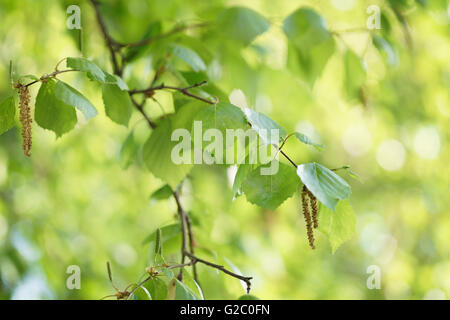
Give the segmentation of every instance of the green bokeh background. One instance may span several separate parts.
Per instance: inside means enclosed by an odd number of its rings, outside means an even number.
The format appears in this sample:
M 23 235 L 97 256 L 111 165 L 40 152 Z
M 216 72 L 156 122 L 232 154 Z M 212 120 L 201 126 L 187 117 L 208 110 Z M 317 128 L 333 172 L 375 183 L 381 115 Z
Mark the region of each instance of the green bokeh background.
M 297 195 L 291 198 L 274 212 L 261 209 L 247 202 L 244 195 L 232 201 L 228 169 L 222 167 L 196 166 L 183 190 L 183 202 L 191 211 L 201 255 L 222 263 L 229 260 L 244 273 L 254 277 L 252 294 L 264 299 L 417 299 L 450 297 L 450 178 L 448 141 L 450 133 L 450 29 L 448 1 L 428 1 L 427 8 L 413 3 L 405 13 L 413 41 L 412 49 L 405 41 L 404 30 L 395 17 L 390 16 L 390 34 L 398 60 L 390 66 L 369 41 L 369 32 L 344 33 L 336 39 L 337 49 L 312 91 L 286 68 L 286 38 L 281 29 L 283 19 L 303 4 L 312 7 L 326 19 L 331 31 L 366 27 L 366 8 L 373 3 L 385 8 L 385 1 L 297 1 L 287 0 L 207 1 L 167 0 L 163 1 L 109 0 L 104 12 L 110 32 L 120 41 L 138 41 L 145 27 L 154 21 L 162 21 L 165 30 L 178 21 L 193 22 L 214 20 L 223 7 L 242 5 L 255 9 L 271 21 L 270 30 L 244 50 L 229 44 L 221 56 L 216 50 L 217 39 L 206 38 L 202 41 L 218 59 L 222 73 L 215 83 L 228 95 L 235 89 L 242 89 L 248 102 L 270 116 L 290 132 L 299 129 L 325 144 L 322 154 L 291 139 L 285 146 L 296 163 L 316 161 L 333 168 L 348 164 L 362 177 L 360 182 L 343 175 L 352 185 L 351 201 L 357 217 L 356 235 L 332 254 L 326 238 L 317 232 L 317 250 L 309 249 Z M 67 74 L 60 77 L 77 87 L 94 103 L 100 114 L 88 122 L 78 113 L 78 127 L 58 140 L 53 133 L 33 125 L 33 156 L 27 159 L 22 153 L 19 125 L 0 136 L 0 299 L 97 299 L 113 292 L 104 263 L 111 261 L 115 284 L 121 288 L 142 277 L 149 258 L 149 248 L 141 243 L 156 227 L 176 221 L 176 207 L 173 199 L 158 202 L 150 201 L 150 194 L 165 184 L 143 168 L 139 159 L 127 169 L 122 168 L 118 154 L 130 130 L 111 122 L 104 114 L 99 86 L 78 75 Z M 10 93 L 9 61 L 13 59 L 15 75 L 50 73 L 61 58 L 79 55 L 77 33 L 66 29 L 66 8 L 72 4 L 80 5 L 83 31 L 83 54 L 110 71 L 109 57 L 91 6 L 87 1 L 21 0 L 1 0 L 0 7 L 0 94 L 2 99 Z M 364 58 L 367 67 L 366 104 L 346 99 L 342 53 L 347 45 Z M 199 266 L 201 286 L 207 299 L 235 299 L 245 292 L 239 282 L 212 269 Z M 129 84 L 148 83 L 155 72 L 146 58 L 137 61 L 124 75 Z M 68 265 L 79 265 L 82 273 L 81 290 L 67 290 Z M 381 290 L 367 289 L 367 267 L 377 265 L 381 271 Z M 130 122 L 142 144 L 150 133 L 136 111 Z M 157 97 L 168 114 L 173 110 L 172 94 L 158 91 Z M 154 102 L 147 102 L 146 109 L 153 118 L 162 112 Z M 33 101 L 39 87 L 33 86 Z

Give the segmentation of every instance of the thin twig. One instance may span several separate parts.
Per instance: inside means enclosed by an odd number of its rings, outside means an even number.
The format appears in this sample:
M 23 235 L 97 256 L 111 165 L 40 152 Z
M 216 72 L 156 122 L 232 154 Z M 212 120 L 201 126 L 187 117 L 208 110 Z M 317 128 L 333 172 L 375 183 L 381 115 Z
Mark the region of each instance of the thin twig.
M 190 89 L 198 87 L 205 85 L 208 81 L 201 81 L 203 82 L 193 84 L 193 85 L 186 87 L 182 87 L 168 86 L 164 84 L 163 84 L 145 89 L 135 90 L 131 90 L 129 91 L 130 95 L 140 94 L 144 94 L 150 96 L 152 95 L 154 91 L 159 90 L 175 90 L 185 95 L 204 102 L 210 104 L 217 104 L 218 102 L 218 98 L 214 102 L 189 92 L 189 88 Z
M 181 255 L 181 264 L 184 264 L 187 251 L 186 248 L 187 237 L 186 228 L 186 214 L 183 208 L 182 208 L 178 193 L 177 191 L 173 191 L 173 196 L 176 202 L 177 206 L 177 210 L 180 217 L 181 223 L 182 238 Z M 180 281 L 181 280 L 183 279 L 183 270 L 181 269 L 178 277 Z
M 165 33 L 163 33 L 137 42 L 125 44 L 120 44 L 121 47 L 131 48 L 134 47 L 144 46 L 149 44 L 156 40 L 168 37 L 175 34 L 189 29 L 198 28 L 204 27 L 209 25 L 209 23 L 199 23 L 197 24 L 187 25 L 183 25 L 175 27 L 171 30 Z
M 130 95 L 131 100 L 133 104 L 136 108 L 143 116 L 147 122 L 149 126 L 153 129 L 157 128 L 156 127 L 156 126 L 153 122 L 148 116 L 145 112 L 144 109 L 143 105 L 140 104 Z
M 99 7 L 99 2 L 96 0 L 91 0 L 91 2 L 93 6 L 96 13 L 97 20 L 99 24 L 100 28 L 102 32 L 110 53 L 113 66 L 114 74 L 121 76 L 123 71 L 119 66 L 118 60 L 117 59 L 116 52 L 117 50 L 120 46 L 110 35 L 107 30 L 106 25 L 101 14 Z
M 194 255 L 194 241 L 191 222 L 181 204 L 178 193 L 176 190 L 173 195 L 177 205 L 177 209 L 180 216 L 182 233 L 181 264 L 169 266 L 169 269 L 181 268 L 179 278 L 182 281 L 182 268 L 186 266 L 193 266 L 194 270 L 194 278 L 198 283 L 195 263 L 199 262 L 219 270 L 246 283 L 247 285 L 247 294 L 250 290 L 252 277 L 245 277 L 232 272 L 220 265 L 215 264 L 199 258 Z M 109 35 L 104 21 L 99 9 L 99 4 L 97 0 L 90 0 L 96 12 L 97 19 L 110 52 L 114 70 L 114 74 L 121 76 L 123 68 L 120 68 L 117 60 L 116 53 L 120 53 L 120 48 L 125 47 L 131 47 L 142 46 L 150 43 L 155 40 L 163 37 L 167 37 L 178 32 L 191 28 L 204 26 L 208 24 L 200 24 L 177 27 L 166 33 L 134 43 L 124 45 L 117 42 Z M 189 89 L 204 85 L 207 81 L 203 81 L 184 88 L 171 86 L 167 86 L 163 84 L 153 87 L 154 81 L 150 88 L 142 90 L 134 90 L 128 91 L 134 105 L 144 117 L 151 128 L 154 129 L 156 126 L 146 114 L 143 108 L 143 104 L 139 104 L 132 96 L 140 93 L 146 95 L 146 98 L 151 97 L 154 90 L 161 90 L 165 89 L 178 91 L 185 95 L 202 101 L 209 104 L 218 104 L 218 98 L 214 102 L 191 93 Z M 134 293 L 148 281 L 152 279 L 152 274 L 136 286 L 129 294 L 127 299 L 130 299 Z M 187 249 L 187 238 L 189 235 L 189 252 Z M 185 263 L 185 257 L 189 257 L 191 262 Z
M 153 278 L 154 277 L 150 276 L 148 277 L 142 281 L 134 288 L 133 289 L 129 294 L 127 298 L 128 301 L 136 291 L 138 289 L 143 286 L 146 282 Z
M 233 277 L 245 282 L 247 286 L 247 293 L 249 293 L 251 288 L 251 283 L 252 277 L 246 277 L 232 272 L 220 265 L 201 259 L 194 255 L 187 252 L 186 255 L 196 263 L 198 262 L 209 266 L 219 270 Z
M 189 247 L 190 253 L 194 255 L 195 253 L 195 243 L 194 236 L 192 230 L 192 225 L 190 217 L 187 214 L 186 216 L 186 221 L 188 234 L 189 242 Z M 199 284 L 197 269 L 195 264 L 193 264 L 193 276 L 195 281 Z
M 27 87 L 28 87 L 36 83 L 47 80 L 47 79 L 54 78 L 59 74 L 69 72 L 80 71 L 76 69 L 69 69 L 65 70 L 55 71 L 47 75 L 42 76 L 40 79 L 36 80 L 31 82 L 24 86 Z

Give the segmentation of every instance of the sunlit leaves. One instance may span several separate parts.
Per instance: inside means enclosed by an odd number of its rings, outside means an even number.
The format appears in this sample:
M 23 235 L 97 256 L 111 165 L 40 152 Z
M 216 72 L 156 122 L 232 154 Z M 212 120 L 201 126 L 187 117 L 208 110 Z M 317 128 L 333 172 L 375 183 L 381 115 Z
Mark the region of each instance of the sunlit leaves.
M 157 128 L 152 133 L 150 137 L 145 144 L 143 150 L 143 159 L 148 169 L 157 177 L 168 183 L 174 190 L 179 183 L 183 180 L 192 167 L 192 164 L 175 164 L 171 157 L 173 148 L 176 146 L 177 142 L 171 140 L 172 133 L 175 128 L 172 124 L 171 118 L 166 118 L 160 122 Z
M 54 88 L 54 93 L 57 99 L 65 103 L 66 104 L 76 108 L 80 110 L 84 115 L 87 120 L 97 115 L 97 111 L 90 101 L 86 98 L 78 91 L 74 88 L 67 84 L 63 82 L 58 80 Z
M 132 130 L 128 135 L 121 147 L 119 155 L 119 161 L 122 167 L 122 168 L 126 169 L 133 163 L 137 156 L 140 148 L 140 146 L 136 141 L 134 135 L 134 131 Z
M 154 192 L 152 194 L 150 198 L 152 200 L 163 200 L 167 199 L 173 195 L 173 191 L 170 187 L 168 184 L 165 185 Z
M 282 163 L 278 163 L 279 167 L 274 173 L 262 175 L 261 168 L 267 169 L 268 165 L 261 166 L 253 170 L 247 177 L 242 186 L 242 189 L 248 201 L 261 207 L 274 210 L 285 201 L 285 200 L 293 195 L 299 183 L 298 179 L 295 172 L 295 169 Z M 271 166 L 277 165 L 272 162 L 268 164 Z
M 135 291 L 134 292 L 132 297 L 129 298 L 132 300 L 153 300 L 152 297 L 152 296 L 148 290 L 143 286 L 141 286 Z M 137 285 L 133 285 L 130 290 L 134 290 L 135 289 Z
M 228 139 L 226 139 L 228 130 L 232 129 L 237 130 L 241 129 L 244 130 L 248 128 L 248 126 L 244 115 L 240 108 L 228 103 L 219 103 L 219 104 L 207 106 L 195 116 L 195 121 L 201 122 L 201 127 L 203 132 L 206 132 L 211 133 L 210 141 L 211 139 L 211 144 L 205 141 L 201 141 L 201 146 L 206 151 L 205 158 L 209 153 L 219 163 L 224 163 L 228 152 L 231 152 L 231 148 L 235 147 L 235 142 Z M 202 132 L 198 132 L 199 130 L 193 127 L 192 132 L 192 136 L 196 139 Z M 220 148 L 222 152 L 222 158 L 218 153 L 216 148 Z M 218 136 L 222 138 L 222 143 L 216 140 Z M 211 157 L 208 161 L 214 161 Z M 237 157 L 237 152 L 233 155 Z M 217 135 L 212 134 L 217 133 Z
M 122 90 L 126 90 L 129 88 L 126 84 L 121 78 L 116 75 L 113 75 L 103 70 L 97 65 L 93 62 L 87 59 L 83 58 L 72 58 L 68 57 L 66 61 L 67 68 L 72 68 L 79 71 L 86 72 L 87 76 L 92 80 L 95 80 L 103 84 L 114 84 L 118 86 Z
M 190 66 L 195 72 L 197 72 L 206 70 L 206 66 L 204 62 L 200 56 L 194 51 L 191 49 L 181 45 L 174 45 L 173 48 L 173 54 Z
M 348 99 L 359 99 L 360 97 L 361 91 L 366 79 L 366 70 L 362 60 L 351 50 L 347 50 L 344 55 L 344 62 L 345 78 L 344 85 Z
M 90 76 L 101 82 L 105 82 L 105 73 L 94 63 L 84 58 L 74 58 L 68 57 L 66 61 L 67 68 L 71 68 L 76 69 L 83 72 L 87 72 Z
M 350 195 L 351 189 L 347 182 L 335 173 L 322 165 L 315 163 L 306 163 L 298 166 L 297 173 L 302 181 L 318 200 L 332 210 L 335 211 L 338 201 L 345 199 Z
M 269 21 L 258 13 L 248 8 L 242 7 L 233 7 L 226 10 L 220 14 L 217 23 L 219 30 L 225 34 L 228 37 L 246 46 L 252 42 L 255 38 L 266 31 L 270 27 Z
M 340 245 L 351 238 L 355 232 L 356 218 L 353 209 L 348 200 L 342 200 L 337 204 L 335 213 L 328 208 L 322 205 L 320 207 L 319 218 L 319 230 L 327 236 L 330 242 L 333 254 Z
M 321 144 L 320 144 L 313 142 L 311 138 L 310 138 L 306 135 L 299 132 L 295 132 L 294 134 L 296 138 L 300 141 L 305 144 L 310 145 L 314 147 L 319 151 L 321 151 L 322 150 L 324 146 Z
M 165 300 L 167 296 L 168 292 L 168 287 L 166 283 L 161 279 L 157 277 L 156 277 L 144 283 L 144 287 L 147 289 L 150 294 L 152 298 L 152 300 Z
M 325 20 L 313 10 L 309 8 L 300 8 L 285 19 L 283 23 L 283 30 L 288 38 L 289 42 L 288 55 L 288 64 L 302 76 L 304 80 L 312 86 L 317 78 L 322 72 L 328 60 L 334 52 L 335 48 L 335 43 L 333 37 L 327 29 Z
M 117 85 L 113 84 L 102 84 L 102 95 L 104 103 L 106 115 L 112 120 L 117 123 L 122 125 L 127 126 L 132 113 L 132 104 L 131 99 L 127 91 L 122 91 Z
M 244 112 L 248 121 L 251 124 L 253 131 L 254 129 L 266 144 L 278 144 L 287 134 L 284 128 L 283 128 L 270 118 L 263 114 L 248 108 L 244 108 Z
M 161 243 L 163 244 L 174 237 L 178 236 L 181 232 L 181 228 L 180 223 L 174 223 L 176 224 L 172 224 L 159 228 L 161 232 Z M 150 234 L 143 242 L 143 243 L 147 243 L 156 242 L 156 239 L 158 231 L 156 230 Z
M 15 122 L 14 120 L 15 114 L 15 106 L 14 97 L 12 96 L 7 98 L 0 103 L 0 134 L 2 134 L 7 131 L 14 126 Z
M 171 283 L 171 285 L 175 285 L 175 300 L 199 300 L 199 297 L 196 296 L 193 291 L 184 284 L 177 279 L 176 279 L 171 280 L 176 282 L 175 283 Z
M 241 188 L 242 184 L 245 180 L 249 173 L 254 169 L 254 165 L 246 163 L 243 163 L 239 165 L 234 181 L 233 186 L 233 198 L 239 196 L 242 192 Z
M 231 104 L 227 103 L 221 103 L 209 106 L 200 111 L 194 119 L 198 121 L 202 121 L 203 130 L 212 129 L 216 129 L 225 134 L 226 129 L 242 129 L 246 127 L 246 122 L 245 117 L 242 111 L 237 107 Z
M 397 54 L 396 53 L 391 43 L 382 37 L 381 37 L 377 35 L 373 35 L 372 40 L 375 47 L 379 50 L 381 54 L 387 61 L 390 65 L 396 65 L 398 60 Z
M 71 106 L 58 99 L 55 94 L 56 81 L 50 79 L 42 83 L 36 98 L 35 111 L 35 122 L 41 127 L 55 132 L 57 137 L 61 136 L 65 133 L 73 129 L 77 122 L 76 110 Z

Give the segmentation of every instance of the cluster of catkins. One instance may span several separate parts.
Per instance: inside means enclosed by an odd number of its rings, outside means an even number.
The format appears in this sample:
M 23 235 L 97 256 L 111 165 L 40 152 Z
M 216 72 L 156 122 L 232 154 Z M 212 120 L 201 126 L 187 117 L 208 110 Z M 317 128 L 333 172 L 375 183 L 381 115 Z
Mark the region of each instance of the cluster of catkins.
M 21 133 L 23 141 L 23 151 L 26 156 L 31 156 L 32 138 L 32 121 L 30 103 L 30 95 L 28 87 L 18 83 L 15 87 L 18 89 L 20 102 L 19 101 L 20 116 L 20 120 L 22 127 Z
M 315 249 L 314 243 L 314 239 L 313 228 L 318 228 L 318 204 L 317 199 L 308 189 L 304 184 L 301 192 L 302 208 L 306 224 L 307 232 L 309 243 L 312 249 Z

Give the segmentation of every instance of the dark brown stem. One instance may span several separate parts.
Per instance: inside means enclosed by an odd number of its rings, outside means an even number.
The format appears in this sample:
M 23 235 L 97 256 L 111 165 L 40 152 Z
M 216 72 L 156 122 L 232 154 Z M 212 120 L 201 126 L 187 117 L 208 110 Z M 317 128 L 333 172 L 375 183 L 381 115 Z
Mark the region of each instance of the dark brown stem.
M 144 110 L 144 106 L 141 104 L 140 104 L 130 95 L 131 100 L 133 104 L 136 108 L 142 115 L 145 119 L 150 127 L 150 128 L 155 129 L 156 127 L 156 125 L 154 123 L 148 116 Z
M 297 167 L 297 166 L 293 160 L 281 150 L 280 149 L 280 153 L 292 164 L 296 169 Z
M 144 94 L 150 96 L 152 95 L 154 91 L 167 89 L 168 90 L 175 90 L 185 95 L 204 102 L 210 104 L 216 104 L 218 103 L 218 99 L 216 97 L 216 101 L 211 101 L 209 100 L 189 92 L 189 89 L 199 87 L 206 84 L 207 82 L 205 81 L 201 81 L 203 82 L 193 84 L 193 85 L 186 87 L 180 87 L 168 86 L 164 84 L 157 86 L 139 90 L 131 90 L 129 91 L 130 95 L 140 94 Z
M 230 271 L 224 267 L 199 258 L 192 254 L 186 251 L 186 255 L 193 261 L 195 261 L 192 263 L 196 263 L 198 262 L 214 268 L 219 270 L 233 277 L 245 282 L 247 286 L 247 293 L 249 293 L 251 288 L 251 283 L 252 277 L 247 277 L 234 273 Z
M 169 269 L 181 268 L 178 278 L 182 281 L 183 277 L 182 268 L 186 266 L 193 266 L 194 278 L 198 284 L 196 267 L 196 263 L 199 262 L 219 270 L 246 283 L 247 285 L 247 294 L 250 290 L 252 277 L 245 277 L 232 272 L 220 265 L 215 264 L 199 258 L 194 255 L 194 250 L 195 244 L 192 230 L 191 221 L 181 204 L 178 192 L 176 190 L 173 195 L 177 205 L 178 212 L 181 222 L 182 239 L 181 258 L 181 264 L 169 266 Z M 99 8 L 99 4 L 97 0 L 90 0 L 95 10 L 97 18 L 99 24 L 108 47 L 111 54 L 111 58 L 115 74 L 122 77 L 123 66 L 119 67 L 116 54 L 119 53 L 122 47 L 134 47 L 146 45 L 155 40 L 192 28 L 205 26 L 208 24 L 202 24 L 183 26 L 177 27 L 166 33 L 134 43 L 126 44 L 121 44 L 115 41 L 109 34 Z M 191 93 L 189 89 L 205 85 L 206 81 L 200 82 L 184 88 L 171 86 L 167 86 L 162 84 L 153 88 L 153 85 L 159 75 L 157 73 L 151 87 L 143 90 L 133 90 L 129 91 L 130 98 L 137 109 L 144 117 L 149 125 L 153 130 L 156 126 L 147 115 L 143 108 L 143 104 L 139 104 L 132 95 L 139 94 L 145 94 L 147 98 L 152 96 L 155 90 L 161 90 L 165 89 L 178 91 L 185 95 L 209 104 L 218 104 L 218 99 L 211 101 Z M 137 289 L 143 286 L 148 281 L 154 277 L 150 275 L 136 286 L 129 294 L 127 299 L 130 299 Z M 186 257 L 189 257 L 190 262 L 185 263 Z M 189 252 L 187 249 L 187 244 L 189 236 Z M 121 62 L 124 63 L 124 58 Z
M 119 45 L 110 35 L 107 30 L 106 25 L 101 14 L 99 7 L 99 2 L 96 0 L 91 0 L 91 2 L 93 6 L 96 13 L 97 20 L 105 40 L 109 50 L 110 51 L 111 59 L 113 66 L 114 74 L 121 76 L 123 71 L 121 67 L 120 68 L 116 54 L 116 53 L 120 47 L 120 43 Z
M 195 244 L 194 236 L 192 230 L 192 225 L 190 217 L 187 214 L 186 216 L 186 222 L 188 234 L 189 242 L 189 247 L 190 253 L 194 255 L 195 253 L 195 248 L 194 250 Z M 199 283 L 196 265 L 194 263 L 193 266 L 193 272 L 194 280 L 200 285 Z
M 177 208 L 181 223 L 182 238 L 181 255 L 181 264 L 184 264 L 187 251 L 186 246 L 187 241 L 186 222 L 186 214 L 183 208 L 182 208 L 178 193 L 177 191 L 173 191 L 173 196 L 176 202 Z M 181 269 L 178 277 L 181 282 L 183 278 L 183 275 L 182 270 Z

